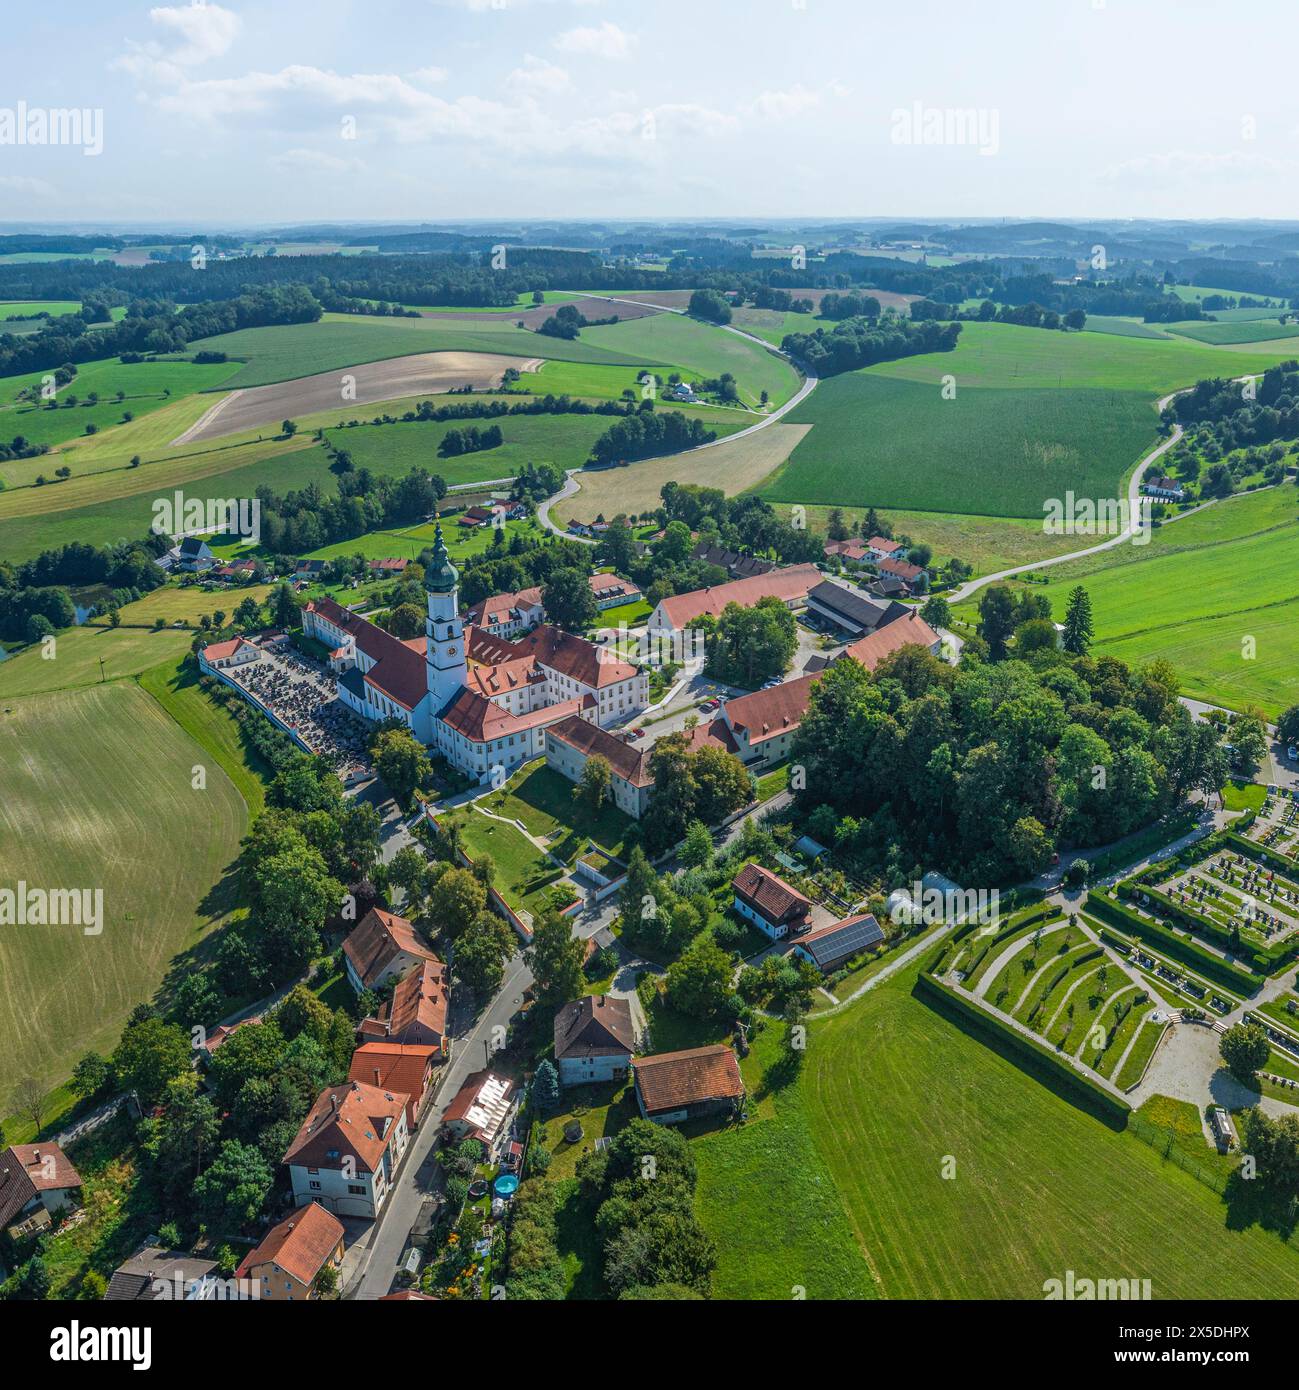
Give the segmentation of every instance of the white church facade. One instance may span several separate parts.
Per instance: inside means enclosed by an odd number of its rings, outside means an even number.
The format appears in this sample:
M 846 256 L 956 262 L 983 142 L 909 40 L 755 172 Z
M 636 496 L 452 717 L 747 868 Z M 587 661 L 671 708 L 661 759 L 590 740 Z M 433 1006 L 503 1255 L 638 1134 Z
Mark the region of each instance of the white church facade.
M 327 647 L 340 700 L 366 720 L 402 719 L 419 739 L 463 773 L 485 781 L 545 753 L 545 728 L 575 715 L 605 728 L 624 721 L 649 704 L 648 674 L 598 645 L 545 623 L 516 640 L 495 636 L 464 622 L 460 615 L 458 573 L 448 556 L 439 525 L 426 577 L 427 613 L 424 639 L 400 639 L 328 598 L 312 600 L 303 611 L 304 632 Z

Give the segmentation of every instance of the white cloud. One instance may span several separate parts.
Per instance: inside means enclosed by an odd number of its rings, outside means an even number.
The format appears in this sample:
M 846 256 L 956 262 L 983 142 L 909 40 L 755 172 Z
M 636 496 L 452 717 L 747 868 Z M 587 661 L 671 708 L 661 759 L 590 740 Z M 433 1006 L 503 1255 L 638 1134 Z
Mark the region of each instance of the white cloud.
M 821 92 L 796 83 L 793 87 L 782 90 L 765 90 L 750 105 L 749 110 L 756 116 L 766 119 L 787 119 L 821 106 L 823 99 Z
M 577 27 L 558 36 L 554 42 L 556 48 L 566 52 L 589 55 L 609 60 L 620 60 L 628 58 L 638 41 L 637 36 L 626 31 L 610 21 L 606 21 L 599 26 Z
M 430 65 L 416 70 L 409 75 L 409 80 L 419 85 L 434 85 L 444 82 L 449 75 L 446 69 L 438 66 Z
M 159 6 L 150 10 L 150 19 L 177 37 L 181 43 L 166 54 L 169 61 L 182 66 L 198 65 L 227 52 L 239 30 L 241 22 L 238 15 L 216 4 L 194 3 L 188 6 Z
M 506 80 L 506 90 L 519 89 L 528 95 L 553 94 L 564 91 L 571 85 L 569 75 L 566 70 L 528 53 L 525 58 L 522 66 L 511 72 Z
M 292 148 L 272 156 L 269 161 L 272 167 L 288 172 L 296 171 L 326 173 L 343 173 L 359 167 L 359 161 L 344 158 L 321 151 L 305 148 Z
M 1295 162 L 1241 151 L 1223 153 L 1172 151 L 1167 153 L 1138 156 L 1103 169 L 1099 176 L 1102 181 L 1118 184 L 1131 184 L 1144 187 L 1187 185 L 1209 179 L 1224 181 L 1241 180 L 1287 173 L 1295 168 Z
M 57 197 L 57 190 L 44 180 L 20 175 L 0 175 L 0 188 L 20 195 L 24 194 L 40 198 L 51 199 Z

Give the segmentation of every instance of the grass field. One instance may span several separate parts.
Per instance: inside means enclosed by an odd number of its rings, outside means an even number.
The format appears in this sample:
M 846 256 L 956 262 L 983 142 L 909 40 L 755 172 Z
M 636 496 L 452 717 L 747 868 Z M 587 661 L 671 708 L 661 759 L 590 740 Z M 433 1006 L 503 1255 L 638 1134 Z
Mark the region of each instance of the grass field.
M 0 764 L 6 768 L 4 797 L 0 799 L 0 861 L 11 878 L 44 888 L 103 888 L 103 934 L 88 937 L 74 927 L 10 927 L 0 934 L 0 1091 L 28 1073 L 49 1084 L 61 1079 L 85 1050 L 110 1051 L 131 1008 L 154 995 L 174 958 L 192 950 L 225 913 L 231 897 L 224 883 L 248 819 L 244 800 L 220 767 L 209 767 L 204 791 L 190 785 L 198 749 L 160 705 L 131 682 L 118 682 L 6 703 L 0 722 Z
M 512 324 L 445 318 L 382 319 L 348 315 L 325 315 L 318 323 L 274 326 L 241 330 L 190 344 L 192 350 L 216 350 L 246 361 L 244 366 L 225 384 L 234 389 L 267 384 L 397 356 L 441 350 L 478 351 L 608 365 L 652 363 L 655 359 L 638 354 L 634 346 L 607 348 L 587 339 L 597 333 L 616 331 L 626 324 L 593 331 L 572 342 L 519 329 Z
M 0 320 L 46 312 L 54 317 L 79 311 L 81 305 L 80 301 L 67 300 L 11 301 L 0 300 Z
M 1170 325 L 1170 331 L 1202 343 L 1218 345 L 1250 344 L 1299 337 L 1299 324 L 1290 323 L 1283 325 L 1274 317 L 1261 319 L 1206 322 L 1193 321 Z
M 812 1028 L 800 1089 L 810 1129 L 885 1297 L 1041 1299 L 1044 1281 L 1074 1269 L 1079 1276 L 1150 1278 L 1154 1297 L 1293 1297 L 1299 1289 L 1299 1253 L 1256 1225 L 1236 1230 L 1236 1214 L 1219 1196 L 1130 1135 L 1114 1132 L 1062 1099 L 987 1044 L 909 994 L 913 972 L 904 972 L 837 1016 Z M 954 1160 L 954 1178 L 942 1177 L 945 1157 Z M 919 1085 L 916 1058 L 928 1059 Z
M 1144 323 L 1136 319 L 1122 317 L 1089 315 L 1086 322 L 1085 331 L 1102 333 L 1126 337 L 1154 339 L 1167 339 L 1168 334 L 1160 330 L 1157 326 Z
M 464 850 L 473 859 L 489 858 L 497 870 L 493 885 L 513 909 L 525 911 L 535 917 L 546 907 L 548 891 L 562 872 L 514 826 L 471 810 L 455 816 L 462 826 Z
M 493 814 L 522 822 L 529 833 L 545 841 L 550 852 L 571 865 L 591 839 L 619 858 L 624 853 L 623 841 L 632 823 L 630 818 L 611 804 L 594 813 L 584 802 L 573 799 L 574 785 L 540 760 L 520 769 L 499 792 L 489 794 L 482 802 Z
M 766 389 L 774 406 L 783 403 L 798 390 L 801 379 L 791 363 L 741 336 L 676 314 L 663 313 L 582 331 L 580 342 L 615 353 L 631 354 L 643 360 L 675 364 L 689 376 L 714 378 L 728 371 L 735 376 L 742 401 L 752 407 L 758 404 L 760 391 Z
M 115 630 L 97 627 L 80 627 L 57 635 L 53 658 L 45 659 L 40 645 L 27 647 L 0 663 L 0 698 L 29 695 L 99 684 L 102 676 L 109 682 L 137 674 L 168 659 L 174 659 L 189 649 L 194 634 L 181 630 L 155 632 L 125 627 Z

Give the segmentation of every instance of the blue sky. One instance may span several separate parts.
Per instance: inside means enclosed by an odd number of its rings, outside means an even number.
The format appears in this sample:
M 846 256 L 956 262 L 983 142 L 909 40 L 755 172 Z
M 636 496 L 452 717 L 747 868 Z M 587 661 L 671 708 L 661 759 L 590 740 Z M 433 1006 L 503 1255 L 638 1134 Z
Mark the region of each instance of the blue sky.
M 104 152 L 0 144 L 0 220 L 222 222 L 570 217 L 1044 216 L 1299 217 L 1299 112 L 1283 70 L 1299 49 L 1294 0 L 1259 0 L 1238 12 L 1206 0 L 915 0 L 900 5 L 848 0 L 254 0 L 152 6 L 132 0 L 76 0 L 60 6 L 6 5 L 0 106 L 101 108 Z M 972 109 L 983 116 L 978 143 L 903 143 L 898 134 L 918 106 L 922 117 Z

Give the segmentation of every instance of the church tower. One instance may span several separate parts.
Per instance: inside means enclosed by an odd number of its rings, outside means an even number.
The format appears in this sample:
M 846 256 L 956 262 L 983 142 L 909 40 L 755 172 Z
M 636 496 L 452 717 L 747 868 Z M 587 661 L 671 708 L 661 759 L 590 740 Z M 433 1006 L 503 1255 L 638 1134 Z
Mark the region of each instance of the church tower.
M 463 626 L 458 610 L 458 572 L 450 560 L 439 523 L 436 527 L 432 560 L 425 576 L 428 610 L 426 629 L 426 653 L 427 681 L 434 713 L 440 712 L 468 681 Z

